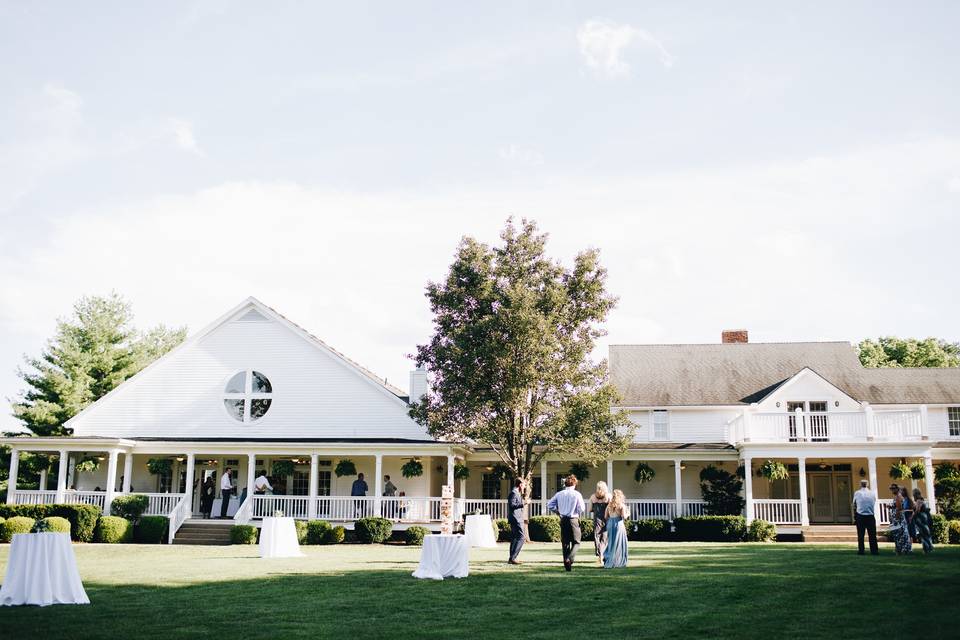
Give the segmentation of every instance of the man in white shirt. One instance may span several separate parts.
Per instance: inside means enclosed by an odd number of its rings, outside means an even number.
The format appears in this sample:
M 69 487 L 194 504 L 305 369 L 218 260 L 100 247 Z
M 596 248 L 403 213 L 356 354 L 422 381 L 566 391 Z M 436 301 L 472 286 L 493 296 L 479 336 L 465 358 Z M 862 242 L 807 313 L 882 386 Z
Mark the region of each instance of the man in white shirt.
M 231 480 L 232 468 L 226 468 L 220 482 L 222 503 L 221 508 L 220 519 L 226 519 L 229 506 L 230 499 L 234 491 L 234 487 Z
M 272 495 L 273 488 L 265 474 L 261 472 L 261 474 L 255 479 L 254 486 L 254 493 L 265 493 L 267 489 Z
M 853 499 L 853 505 L 858 538 L 858 555 L 865 555 L 864 542 L 864 532 L 868 532 L 871 555 L 878 555 L 878 548 L 875 513 L 876 495 L 869 489 L 867 480 L 860 480 L 860 490 L 855 492 Z
M 581 531 L 578 517 L 585 512 L 585 504 L 582 495 L 576 490 L 577 478 L 571 474 L 564 479 L 565 488 L 554 495 L 548 503 L 548 511 L 558 513 L 560 517 L 561 539 L 565 570 L 570 572 L 581 542 Z

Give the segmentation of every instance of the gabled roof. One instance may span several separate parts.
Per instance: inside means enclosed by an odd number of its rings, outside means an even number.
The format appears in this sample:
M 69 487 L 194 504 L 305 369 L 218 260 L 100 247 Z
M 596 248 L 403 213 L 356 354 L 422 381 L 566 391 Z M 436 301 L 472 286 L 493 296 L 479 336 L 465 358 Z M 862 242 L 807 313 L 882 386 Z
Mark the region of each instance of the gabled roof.
M 676 406 L 741 405 L 759 401 L 804 368 L 811 369 L 856 401 L 878 404 L 931 404 L 960 403 L 960 369 L 866 369 L 860 363 L 855 348 L 847 342 L 800 342 L 784 343 L 683 344 L 665 345 L 610 345 L 610 377 L 622 396 L 621 406 Z

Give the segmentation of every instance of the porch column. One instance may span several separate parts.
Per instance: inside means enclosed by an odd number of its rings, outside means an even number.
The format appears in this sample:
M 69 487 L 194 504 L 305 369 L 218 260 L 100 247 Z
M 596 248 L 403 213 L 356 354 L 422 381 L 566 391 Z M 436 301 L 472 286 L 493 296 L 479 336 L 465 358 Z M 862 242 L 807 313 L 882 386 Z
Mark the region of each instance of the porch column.
M 317 513 L 318 477 L 318 454 L 313 453 L 310 458 L 310 484 L 308 492 L 308 519 L 312 520 L 316 519 Z
M 800 510 L 801 526 L 809 526 L 808 500 L 807 491 L 806 466 L 805 458 L 798 458 L 798 478 L 800 494 Z
M 195 454 L 191 452 L 187 454 L 187 462 L 185 482 L 185 489 L 186 509 L 188 514 L 192 516 L 193 510 L 193 506 L 192 501 L 194 494 L 193 488 L 195 471 Z M 126 473 L 124 481 L 126 487 L 129 488 L 129 473 Z M 132 467 L 132 455 L 127 454 L 127 459 L 131 461 Z M 248 487 L 248 496 L 251 491 Z
M 743 459 L 743 464 L 745 472 L 744 479 L 746 518 L 747 525 L 752 522 L 754 509 L 753 508 L 752 479 L 752 459 L 748 457 Z
M 874 493 L 875 495 L 879 497 L 879 492 L 877 472 L 877 467 L 876 465 L 877 461 L 876 457 L 868 457 L 868 469 L 870 488 Z
M 675 518 L 683 516 L 682 505 L 682 471 L 681 466 L 682 462 L 679 458 L 674 460 L 675 472 L 675 495 L 676 507 Z
M 613 480 L 613 460 L 609 458 L 606 462 L 606 472 L 608 489 L 612 492 L 614 487 Z
M 47 489 L 47 469 L 43 469 L 40 473 L 39 478 L 39 490 L 44 491 Z
M 931 514 L 935 514 L 937 512 L 936 508 L 935 489 L 935 478 L 932 460 L 932 456 L 924 456 L 924 463 L 925 473 L 924 475 L 926 487 L 926 498 Z
M 374 514 L 378 516 L 382 516 L 382 503 L 383 483 L 382 460 L 382 454 L 376 454 L 375 459 L 375 503 Z
M 547 485 L 547 460 L 541 460 L 540 466 L 541 488 L 541 511 L 542 515 L 547 515 L 548 490 Z
M 16 448 L 11 448 L 11 455 L 8 481 L 7 500 L 7 504 L 14 504 L 15 502 L 16 487 L 19 463 L 19 450 Z
M 133 463 L 133 454 L 127 451 L 124 455 L 124 467 L 122 487 L 122 491 L 124 494 L 129 493 L 132 481 Z
M 69 463 L 69 455 L 66 449 L 59 452 L 58 472 L 57 479 L 57 492 L 55 502 L 59 504 L 63 503 L 65 499 L 65 495 L 67 476 L 67 470 Z
M 247 492 L 248 500 L 250 500 L 252 506 L 253 502 L 256 468 L 256 453 L 248 453 L 247 474 Z M 238 505 L 238 510 L 241 505 Z
M 116 449 L 109 451 L 104 509 L 103 511 L 106 515 L 111 513 L 112 502 L 115 495 L 116 479 L 118 457 L 119 451 Z
M 446 484 L 451 487 L 451 491 L 453 489 L 454 481 L 454 476 L 455 458 L 452 453 L 447 455 L 447 479 Z

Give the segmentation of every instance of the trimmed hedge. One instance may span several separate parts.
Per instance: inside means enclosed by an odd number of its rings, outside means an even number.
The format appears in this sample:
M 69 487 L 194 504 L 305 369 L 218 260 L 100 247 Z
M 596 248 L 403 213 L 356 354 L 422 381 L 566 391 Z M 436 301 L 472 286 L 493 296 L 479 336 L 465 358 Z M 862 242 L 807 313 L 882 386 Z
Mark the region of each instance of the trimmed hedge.
M 136 542 L 146 544 L 160 544 L 166 541 L 169 528 L 169 519 L 165 516 L 142 516 L 134 529 L 134 538 Z
M 746 538 L 747 531 L 745 518 L 741 516 L 693 516 L 677 518 L 674 522 L 678 539 L 684 541 L 740 542 Z
M 137 522 L 149 506 L 149 500 L 148 496 L 139 494 L 117 496 L 111 503 L 111 514 L 115 516 L 122 517 L 133 522 Z
M 111 544 L 132 542 L 133 536 L 133 523 L 127 519 L 116 516 L 104 516 L 99 519 L 95 532 L 94 541 L 102 543 Z
M 308 525 L 308 521 L 298 520 L 294 521 L 298 544 L 302 545 L 306 544 L 307 539 Z
M 95 529 L 101 510 L 94 505 L 80 504 L 26 505 L 14 505 L 0 504 L 0 518 L 8 519 L 17 516 L 29 517 L 36 520 L 51 516 L 63 517 L 71 523 L 71 536 L 74 541 L 85 542 L 93 542 Z
M 232 545 L 252 545 L 257 543 L 257 528 L 252 525 L 232 525 L 230 531 L 230 540 Z
M 70 534 L 71 530 L 71 524 L 67 519 L 56 516 L 50 516 L 43 519 L 42 521 L 46 523 L 47 529 L 49 532 L 64 533 Z
M 584 517 L 579 519 L 581 534 L 581 541 L 592 541 L 594 537 L 594 519 L 591 517 Z
M 324 540 L 327 534 L 330 530 L 331 526 L 327 521 L 321 520 L 313 520 L 308 522 L 307 521 L 306 538 L 306 544 L 311 545 L 318 545 L 325 544 Z
M 949 541 L 948 532 L 949 534 L 949 522 L 942 514 L 933 514 L 932 517 L 931 534 L 932 540 L 934 544 L 947 544 Z
M 752 542 L 772 542 L 776 541 L 776 527 L 773 523 L 760 519 L 756 519 L 751 522 L 746 534 L 746 540 Z
M 637 541 L 662 541 L 670 538 L 671 531 L 669 521 L 658 519 L 642 519 L 635 521 L 627 521 L 625 524 L 628 535 L 628 540 Z
M 324 536 L 323 540 L 323 544 L 339 544 L 344 542 L 346 535 L 346 529 L 342 526 L 336 526 L 328 530 Z
M 559 516 L 553 515 L 535 516 L 529 519 L 528 534 L 532 541 L 545 542 L 556 542 L 560 541 L 560 520 Z
M 405 530 L 404 535 L 406 545 L 417 546 L 422 546 L 425 536 L 429 534 L 429 530 L 421 526 L 411 526 Z
M 501 542 L 505 542 L 510 541 L 512 533 L 508 519 L 497 519 L 493 520 L 495 540 L 496 539 Z
M 5 542 L 11 542 L 13 535 L 24 533 L 30 533 L 36 521 L 32 518 L 24 516 L 15 516 L 6 518 L 0 530 L 0 541 Z
M 948 540 L 949 544 L 960 544 L 960 520 L 950 520 L 949 523 L 948 536 Z
M 392 530 L 392 522 L 388 519 L 377 517 L 365 517 L 357 520 L 354 527 L 358 542 L 367 544 L 376 543 L 382 543 L 390 537 Z

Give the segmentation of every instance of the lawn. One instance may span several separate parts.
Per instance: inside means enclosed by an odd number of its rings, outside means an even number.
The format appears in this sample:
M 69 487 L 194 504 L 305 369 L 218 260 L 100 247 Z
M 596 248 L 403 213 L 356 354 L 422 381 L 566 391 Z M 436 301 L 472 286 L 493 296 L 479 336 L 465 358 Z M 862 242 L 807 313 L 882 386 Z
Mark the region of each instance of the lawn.
M 7 638 L 210 638 L 444 638 L 472 635 L 477 639 L 590 636 L 671 638 L 720 637 L 870 638 L 908 635 L 888 622 L 893 609 L 903 621 L 914 611 L 924 618 L 917 637 L 955 637 L 960 604 L 960 547 L 939 547 L 932 556 L 896 557 L 887 545 L 880 557 L 859 557 L 850 545 L 630 543 L 630 568 L 606 572 L 592 563 L 592 549 L 587 544 L 573 573 L 565 574 L 559 562 L 559 545 L 527 544 L 522 555 L 525 564 L 515 568 L 503 562 L 507 549 L 472 550 L 470 578 L 439 582 L 415 580 L 410 576 L 420 555 L 417 547 L 347 545 L 305 548 L 305 559 L 260 560 L 254 547 L 75 545 L 81 573 L 92 605 L 0 608 L 0 636 Z M 0 570 L 5 571 L 8 545 L 0 548 Z

